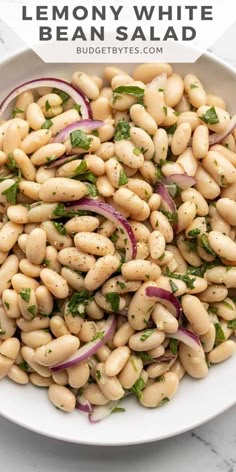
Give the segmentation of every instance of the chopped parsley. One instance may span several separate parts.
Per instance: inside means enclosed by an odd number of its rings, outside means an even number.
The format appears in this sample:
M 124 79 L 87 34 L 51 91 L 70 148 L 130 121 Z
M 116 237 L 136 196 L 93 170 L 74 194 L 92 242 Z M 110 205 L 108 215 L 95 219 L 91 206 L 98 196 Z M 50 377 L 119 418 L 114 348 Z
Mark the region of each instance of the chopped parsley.
M 166 116 L 167 116 L 168 112 L 168 110 L 166 106 L 163 106 L 163 109 Z
M 169 348 L 173 355 L 176 355 L 178 351 L 178 340 L 173 338 L 171 340 L 170 338 L 169 347 Z
M 6 333 L 6 331 L 5 331 L 0 328 L 0 335 L 5 335 Z
M 228 320 L 227 327 L 230 329 L 236 330 L 236 319 L 234 319 L 229 321 Z
M 212 249 L 209 244 L 208 238 L 206 234 L 202 234 L 200 238 L 201 245 L 204 250 L 205 250 L 207 254 L 215 256 L 216 255 L 214 251 Z
M 162 212 L 166 217 L 172 226 L 173 224 L 178 222 L 178 213 L 176 211 L 172 213 L 172 212 L 162 210 Z
M 34 305 L 32 305 L 28 307 L 27 310 L 32 316 L 34 318 L 36 316 L 37 312 L 37 307 Z
M 111 304 L 111 307 L 112 309 L 115 313 L 119 311 L 120 297 L 118 293 L 114 292 L 111 292 L 106 294 L 106 301 Z
M 30 368 L 30 367 L 27 362 L 24 361 L 20 363 L 19 362 L 18 367 L 25 372 L 28 372 Z
M 224 301 L 220 302 L 229 309 L 233 311 L 234 311 L 235 308 L 228 302 L 227 303 L 224 299 Z
M 178 286 L 170 279 L 169 281 L 173 295 L 174 294 L 178 291 Z
M 113 408 L 113 409 L 111 413 L 119 413 L 127 411 L 124 409 L 126 408 L 117 407 Z
M 208 308 L 208 312 L 212 313 L 216 315 L 218 315 L 218 310 L 220 310 L 216 307 L 210 305 Z
M 73 178 L 77 178 L 76 179 L 84 182 L 88 182 L 92 184 L 96 184 L 96 180 L 97 180 L 96 176 L 91 172 L 86 172 L 84 173 L 78 174 L 78 173 L 73 176 Z
M 46 112 L 50 110 L 51 106 L 48 100 L 46 100 L 45 106 Z
M 53 88 L 52 93 L 54 93 L 60 96 L 61 100 L 62 100 L 62 104 L 66 103 L 69 100 L 70 96 L 65 92 L 56 88 Z
M 75 104 L 73 105 L 73 109 L 75 109 L 79 114 L 80 116 L 81 114 L 81 105 L 79 104 Z
M 21 289 L 20 293 L 20 297 L 25 301 L 28 303 L 29 303 L 31 294 L 31 289 L 29 288 L 25 288 Z
M 120 186 L 124 185 L 128 183 L 128 179 L 126 174 L 124 170 L 122 169 L 121 168 L 120 172 L 118 185 Z
M 84 306 L 90 302 L 93 299 L 87 290 L 82 290 L 82 291 L 78 293 L 76 292 L 73 294 L 70 300 L 67 305 L 67 309 L 69 313 L 71 313 L 73 317 L 78 316 L 82 318 L 86 317 L 85 316 Z
M 165 397 L 164 399 L 163 397 L 163 401 L 162 399 L 157 406 L 160 407 L 164 405 L 165 404 L 171 400 L 167 397 Z
M 98 332 L 97 332 L 92 339 L 91 342 L 95 341 L 99 339 L 102 340 L 104 337 L 104 332 L 102 331 Z
M 119 281 L 117 281 L 117 283 L 121 289 L 125 289 L 127 285 L 126 284 L 126 283 Z
M 53 125 L 53 123 L 51 119 L 48 119 L 42 124 L 41 129 L 50 129 Z
M 11 170 L 13 170 L 17 169 L 17 165 L 12 153 L 9 153 L 7 156 L 7 164 L 6 162 L 7 167 Z
M 213 125 L 219 123 L 219 118 L 216 112 L 216 110 L 214 106 L 210 108 L 209 108 L 205 114 L 200 117 L 201 120 L 207 124 L 211 124 Z
M 115 128 L 114 139 L 116 141 L 117 141 L 130 138 L 130 125 L 127 121 L 123 119 L 124 120 L 119 120 Z
M 215 344 L 216 346 L 220 344 L 221 342 L 225 341 L 225 337 L 224 332 L 220 324 L 221 323 L 215 323 L 216 336 L 215 340 Z
M 84 132 L 80 130 L 73 131 L 75 132 L 70 133 L 70 139 L 72 147 L 73 148 L 81 148 L 85 150 L 88 150 L 90 146 L 92 139 L 93 138 L 88 137 Z
M 61 223 L 53 221 L 52 223 L 57 232 L 61 235 L 66 235 L 67 233 L 65 226 Z
M 193 83 L 191 83 L 190 88 L 191 89 L 199 88 L 198 85 L 197 85 Z
M 166 273 L 168 277 L 176 279 L 181 280 L 186 283 L 186 284 L 189 289 L 193 289 L 195 288 L 194 283 L 196 279 L 191 277 L 187 274 L 179 274 L 171 272 L 170 271 L 167 267 Z
M 133 154 L 137 155 L 137 156 L 141 154 L 142 153 L 142 149 L 139 147 L 135 147 L 133 150 Z
M 100 371 L 98 370 L 96 370 L 96 377 L 99 381 L 100 380 L 102 376 Z
M 196 238 L 199 234 L 200 236 L 201 230 L 197 228 L 193 230 L 190 230 L 188 233 L 188 237 L 192 238 Z
M 171 126 L 167 128 L 166 129 L 167 134 L 169 135 L 173 135 L 175 132 L 177 128 L 177 124 L 176 123 Z
M 60 204 L 57 204 L 53 211 L 53 215 L 59 217 L 67 217 L 71 218 L 75 216 L 79 216 L 87 214 L 88 213 L 83 211 L 77 210 L 79 211 L 73 210 L 67 210 L 67 209 L 63 203 L 58 203 Z
M 139 351 L 135 352 L 135 355 L 141 358 L 143 362 L 145 362 L 152 361 L 153 359 L 148 352 L 144 351 Z
M 9 311 L 10 308 L 10 304 L 8 302 L 4 302 L 4 304 Z
M 18 191 L 18 181 L 11 186 L 2 192 L 2 195 L 5 195 L 8 203 L 15 204 L 16 202 L 17 195 Z
M 133 393 L 139 400 L 142 396 L 142 390 L 144 389 L 145 385 L 145 384 L 144 380 L 140 377 L 135 383 L 129 390 L 129 392 Z
M 145 342 L 153 333 L 156 330 L 154 329 L 148 329 L 144 331 L 140 338 L 140 340 L 141 342 Z
M 24 110 L 21 109 L 16 107 L 16 108 L 13 109 L 12 114 L 12 118 L 15 118 L 17 114 L 21 114 L 24 113 Z
M 98 191 L 96 185 L 95 185 L 91 183 L 87 182 L 86 184 L 85 182 L 87 189 L 87 194 L 94 197 L 98 196 Z
M 139 98 L 143 98 L 145 90 L 137 86 L 128 85 L 126 86 L 119 86 L 114 89 L 113 90 L 113 95 L 115 99 L 117 93 L 118 95 L 123 93 L 127 95 L 133 96 Z
M 86 162 L 87 161 L 81 161 L 81 163 L 76 168 L 74 171 L 74 175 L 78 175 L 82 174 L 88 170 L 88 166 Z

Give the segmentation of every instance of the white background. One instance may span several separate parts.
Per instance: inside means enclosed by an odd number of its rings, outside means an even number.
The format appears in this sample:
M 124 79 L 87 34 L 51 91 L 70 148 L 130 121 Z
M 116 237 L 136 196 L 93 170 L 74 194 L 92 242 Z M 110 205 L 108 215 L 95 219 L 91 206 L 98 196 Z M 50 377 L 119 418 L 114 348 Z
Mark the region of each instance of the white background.
M 4 419 L 0 417 L 0 469 L 9 472 L 125 472 L 183 472 L 236 472 L 236 406 L 219 417 L 207 424 L 193 431 L 171 439 L 152 444 L 134 447 L 111 448 L 85 447 L 60 442 L 42 437 L 36 434 L 27 431 L 10 423 Z M 214 53 L 232 64 L 236 67 L 236 50 L 235 46 L 236 34 L 235 25 L 224 36 L 212 49 Z M 23 46 L 22 42 L 0 22 L 0 60 L 3 60 Z M 77 427 L 80 428 L 79 418 Z

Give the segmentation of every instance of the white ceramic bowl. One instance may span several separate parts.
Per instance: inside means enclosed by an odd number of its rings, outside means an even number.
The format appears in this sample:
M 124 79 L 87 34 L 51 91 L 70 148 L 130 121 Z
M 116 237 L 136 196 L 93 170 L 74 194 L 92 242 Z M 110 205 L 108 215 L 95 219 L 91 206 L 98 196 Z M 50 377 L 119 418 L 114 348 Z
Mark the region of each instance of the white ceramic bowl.
M 182 381 L 178 392 L 174 399 L 161 408 L 151 410 L 143 408 L 132 398 L 127 398 L 123 403 L 126 413 L 112 415 L 103 422 L 94 425 L 90 424 L 86 416 L 82 413 L 77 411 L 67 414 L 57 410 L 49 401 L 47 397 L 47 391 L 30 385 L 26 386 L 19 386 L 8 380 L 2 380 L 0 384 L 0 414 L 12 421 L 24 427 L 47 436 L 74 443 L 97 445 L 126 445 L 150 442 L 177 435 L 193 428 L 211 419 L 236 403 L 236 356 L 222 364 L 211 368 L 208 377 L 202 380 L 195 380 L 186 378 Z M 1 89 L 0 99 L 10 90 L 26 80 L 38 77 L 46 77 L 71 78 L 71 72 L 79 69 L 98 75 L 102 70 L 103 64 L 89 64 L 57 65 L 44 64 L 32 51 L 27 50 L 4 63 L 0 64 Z M 210 54 L 205 54 L 194 64 L 176 64 L 174 69 L 183 74 L 189 72 L 196 73 L 203 82 L 209 92 L 221 95 L 225 98 L 231 112 L 236 111 L 236 97 L 235 92 L 236 72 Z M 123 66 L 128 71 L 132 70 L 133 66 L 127 64 Z

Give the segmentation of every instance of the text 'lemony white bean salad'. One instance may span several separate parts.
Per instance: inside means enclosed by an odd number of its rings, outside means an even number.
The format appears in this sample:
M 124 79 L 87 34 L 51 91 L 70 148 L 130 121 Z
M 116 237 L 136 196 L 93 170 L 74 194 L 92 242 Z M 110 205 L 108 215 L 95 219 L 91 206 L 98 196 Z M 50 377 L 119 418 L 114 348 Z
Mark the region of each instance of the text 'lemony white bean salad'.
M 198 78 L 191 74 L 181 77 L 167 64 L 144 64 L 136 66 L 132 76 L 114 66 L 104 67 L 103 78 L 75 71 L 71 83 L 58 78 L 39 78 L 18 86 L 0 104 L 0 216 L 0 378 L 7 377 L 16 383 L 48 388 L 49 399 L 57 408 L 69 412 L 76 408 L 88 413 L 91 422 L 100 421 L 111 413 L 125 411 L 119 401 L 128 395 L 134 395 L 142 406 L 152 408 L 163 405 L 173 398 L 185 373 L 198 380 L 207 376 L 210 366 L 226 360 L 235 352 L 236 346 L 232 336 L 236 328 L 236 117 L 231 117 L 222 98 L 208 93 Z M 3 120 L 10 108 L 12 119 Z

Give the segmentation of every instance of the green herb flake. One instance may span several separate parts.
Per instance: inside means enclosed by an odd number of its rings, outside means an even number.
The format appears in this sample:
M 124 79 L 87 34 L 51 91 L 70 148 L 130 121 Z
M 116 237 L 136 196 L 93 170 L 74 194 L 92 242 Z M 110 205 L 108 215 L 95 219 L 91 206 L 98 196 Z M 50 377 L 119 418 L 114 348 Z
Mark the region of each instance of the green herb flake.
M 216 346 L 220 344 L 221 342 L 225 341 L 225 337 L 224 332 L 220 324 L 221 323 L 215 323 L 216 334 L 215 343 Z
M 9 311 L 10 308 L 10 304 L 8 302 L 4 302 L 4 304 Z
M 171 340 L 170 338 L 169 346 L 168 346 L 173 355 L 176 355 L 178 351 L 178 340 L 177 340 L 173 338 Z
M 170 271 L 167 267 L 166 273 L 168 277 L 176 279 L 181 280 L 186 283 L 187 287 L 191 289 L 193 289 L 195 288 L 194 283 L 196 279 L 191 277 L 187 274 L 179 274 L 171 272 Z
M 177 128 L 177 124 L 176 123 L 171 126 L 167 128 L 166 129 L 167 134 L 169 135 L 173 135 L 175 132 Z
M 12 118 L 16 118 L 17 114 L 21 114 L 24 113 L 24 110 L 21 109 L 16 107 L 16 108 L 13 109 L 12 114 Z
M 52 93 L 54 93 L 60 96 L 61 100 L 62 100 L 62 104 L 64 104 L 69 100 L 70 96 L 65 92 L 56 88 L 53 88 Z
M 28 372 L 30 368 L 30 367 L 27 362 L 24 361 L 20 363 L 19 362 L 18 367 L 25 372 Z
M 165 404 L 171 400 L 167 397 L 165 397 L 164 399 L 163 397 L 163 401 L 162 399 L 157 406 L 160 407 L 164 405 Z
M 161 382 L 165 382 L 165 379 L 163 375 L 159 376 L 155 379 L 155 381 L 160 383 Z
M 145 384 L 144 380 L 140 377 L 135 383 L 129 391 L 129 392 L 133 393 L 139 400 L 142 396 L 142 390 L 144 389 L 145 385 Z
M 195 238 L 200 235 L 201 232 L 200 229 L 196 228 L 197 229 L 191 230 L 188 232 L 188 237 L 193 238 Z
M 121 168 L 119 176 L 119 180 L 118 185 L 120 186 L 124 185 L 128 183 L 128 179 L 126 174 L 124 170 L 122 169 Z
M 224 301 L 221 302 L 224 306 L 233 311 L 236 309 L 228 302 L 224 300 Z
M 124 412 L 127 410 L 125 408 L 117 407 L 113 408 L 113 409 L 111 413 L 119 413 Z
M 172 212 L 162 210 L 162 212 L 166 217 L 170 223 L 172 225 L 178 222 L 178 213 L 176 211 L 172 213 Z
M 173 295 L 174 294 L 178 291 L 178 286 L 170 279 L 169 281 Z
M 81 162 L 78 167 L 74 170 L 74 174 L 77 175 L 78 175 L 82 174 L 88 170 L 88 167 L 86 161 L 81 161 Z
M 96 184 L 96 180 L 97 180 L 96 176 L 91 172 L 84 172 L 86 173 L 77 174 L 79 173 L 74 174 L 73 178 L 75 178 L 77 180 L 87 183 Z
M 104 332 L 102 331 L 98 332 L 97 332 L 92 339 L 91 342 L 95 341 L 99 339 L 102 340 L 104 337 Z
M 229 321 L 228 320 L 227 327 L 230 329 L 236 330 L 236 319 L 234 319 Z
M 6 333 L 6 331 L 5 331 L 0 328 L 0 336 L 3 335 L 7 334 Z
M 113 88 L 113 92 L 114 98 L 118 93 L 118 95 L 123 93 L 127 95 L 133 96 L 139 98 L 143 98 L 145 90 L 137 86 L 128 85 L 126 86 L 119 86 L 114 89 Z
M 116 314 L 119 311 L 120 297 L 118 293 L 114 292 L 111 292 L 106 294 L 106 301 L 111 304 L 112 311 L 113 310 Z
M 116 141 L 117 141 L 130 138 L 130 125 L 127 121 L 123 119 L 124 120 L 119 120 L 115 128 L 114 139 Z
M 158 91 L 161 93 L 165 91 L 163 88 L 159 88 Z
M 140 338 L 140 340 L 141 342 L 145 342 L 153 333 L 156 330 L 154 329 L 148 329 L 144 331 Z
M 53 125 L 53 123 L 51 119 L 48 119 L 42 124 L 41 129 L 50 129 Z
M 72 314 L 73 317 L 78 316 L 85 319 L 85 315 L 84 306 L 88 304 L 92 299 L 91 295 L 90 294 L 87 290 L 83 290 L 80 292 L 75 292 L 72 296 L 70 300 L 67 305 L 67 312 Z
M 117 283 L 121 289 L 125 289 L 127 285 L 126 283 L 119 281 L 117 281 Z
M 73 106 L 73 110 L 74 108 L 79 114 L 81 117 L 81 105 L 79 104 L 74 104 Z
M 15 182 L 14 184 L 2 192 L 2 195 L 5 195 L 8 203 L 15 204 L 16 204 L 16 200 L 18 191 L 18 182 Z
M 144 351 L 139 351 L 135 352 L 135 355 L 141 358 L 143 362 L 145 362 L 152 361 L 153 359 L 148 352 Z
M 198 85 L 197 85 L 193 83 L 191 83 L 190 88 L 191 89 L 199 88 Z
M 51 106 L 48 100 L 46 100 L 45 106 L 46 112 L 50 110 Z
M 133 154 L 137 155 L 137 156 L 141 154 L 142 152 L 141 148 L 139 147 L 135 147 L 133 150 Z
M 80 148 L 85 150 L 88 151 L 92 140 L 92 138 L 88 137 L 84 132 L 80 130 L 73 131 L 75 132 L 70 133 L 70 139 L 72 147 L 73 148 Z
M 65 226 L 61 223 L 53 221 L 52 223 L 54 227 L 59 234 L 65 236 L 63 235 L 67 235 L 67 232 Z
M 216 315 L 218 315 L 218 308 L 210 305 L 208 308 L 208 312 L 212 313 Z
M 205 114 L 199 118 L 207 124 L 211 124 L 213 125 L 219 123 L 219 118 L 216 112 L 216 110 L 214 106 L 210 108 L 209 108 Z
M 208 238 L 206 234 L 202 234 L 200 238 L 200 242 L 202 247 L 205 251 L 207 254 L 215 256 L 216 255 L 212 248 L 210 246 Z
M 37 307 L 34 305 L 32 305 L 28 307 L 27 310 L 32 316 L 34 318 L 36 316 L 37 312 Z
M 87 190 L 87 194 L 90 196 L 94 197 L 98 196 L 98 191 L 96 185 L 95 185 L 91 183 L 87 182 L 86 184 Z
M 98 370 L 96 370 L 96 377 L 99 381 L 100 380 L 102 376 L 100 371 Z
M 25 288 L 21 289 L 20 293 L 20 297 L 25 301 L 28 303 L 29 303 L 31 294 L 31 289 L 29 288 Z
M 168 110 L 166 106 L 163 106 L 163 109 L 166 116 L 167 116 L 168 112 Z

